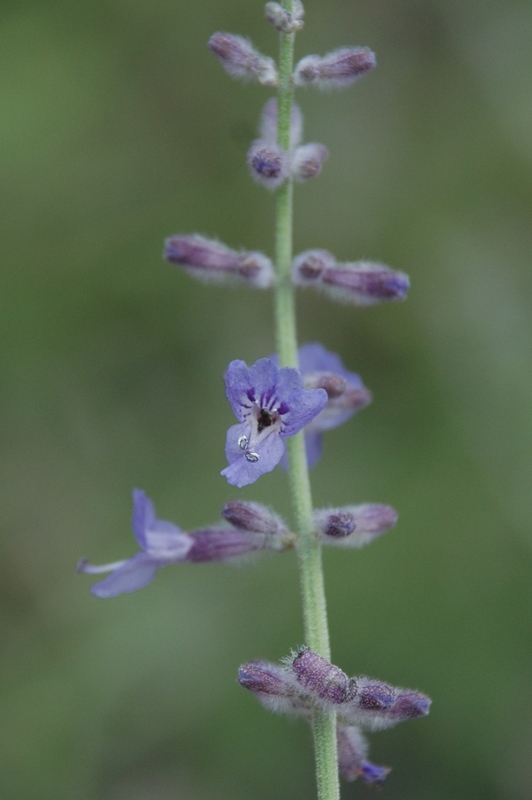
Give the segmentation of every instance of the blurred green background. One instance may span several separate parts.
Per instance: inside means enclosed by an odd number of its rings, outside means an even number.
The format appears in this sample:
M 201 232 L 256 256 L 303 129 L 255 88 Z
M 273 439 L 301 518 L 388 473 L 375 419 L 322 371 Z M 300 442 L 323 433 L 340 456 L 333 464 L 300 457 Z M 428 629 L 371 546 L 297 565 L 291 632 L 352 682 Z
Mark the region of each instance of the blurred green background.
M 130 488 L 140 486 L 154 499 L 159 515 L 188 528 L 216 521 L 224 501 L 239 495 L 264 502 L 289 515 L 287 480 L 280 468 L 241 493 L 221 479 L 225 430 L 233 421 L 220 378 L 229 359 L 255 360 L 273 351 L 271 298 L 264 293 L 203 287 L 159 258 L 165 235 L 197 231 L 235 246 L 272 252 L 273 199 L 246 174 L 245 154 L 268 90 L 231 82 L 204 45 L 217 29 L 248 35 L 265 53 L 276 54 L 276 33 L 262 19 L 261 1 L 128 0 L 4 2 L 0 5 L 0 148 L 2 275 L 0 332 L 1 558 L 0 796 L 9 800 L 279 800 L 315 797 L 310 733 L 307 726 L 269 715 L 235 681 L 237 665 L 255 656 L 278 660 L 303 639 L 295 557 L 292 553 L 239 569 L 211 566 L 168 568 L 144 591 L 106 602 L 89 594 L 90 578 L 73 573 L 80 555 L 98 563 L 130 556 L 136 548 L 130 529 Z M 350 674 L 365 674 L 428 692 L 434 701 L 431 717 L 371 737 L 371 758 L 394 767 L 384 794 L 390 800 L 528 800 L 532 795 L 532 579 L 532 134 L 532 6 L 518 0 L 307 0 L 307 24 L 297 41 L 297 56 L 350 44 L 370 45 L 378 54 L 379 70 L 342 94 L 300 93 L 308 140 L 325 142 L 332 154 L 320 179 L 296 190 L 296 250 L 327 247 L 342 260 L 379 259 L 411 274 L 412 288 L 408 303 L 356 310 L 305 292 L 299 298 L 300 341 L 320 340 L 362 376 L 375 395 L 373 405 L 329 435 L 313 478 L 316 506 L 375 501 L 393 504 L 400 512 L 398 528 L 361 553 L 324 553 L 334 660 Z M 370 796 L 362 784 L 343 784 L 345 799 Z

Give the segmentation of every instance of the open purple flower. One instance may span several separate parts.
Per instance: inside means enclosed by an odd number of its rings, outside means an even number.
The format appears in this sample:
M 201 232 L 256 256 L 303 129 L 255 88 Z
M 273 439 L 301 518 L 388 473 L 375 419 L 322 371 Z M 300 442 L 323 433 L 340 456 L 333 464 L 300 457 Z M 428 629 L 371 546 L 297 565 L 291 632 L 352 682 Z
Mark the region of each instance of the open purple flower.
M 224 563 L 237 561 L 257 551 L 264 550 L 281 552 L 294 546 L 294 536 L 284 526 L 279 518 L 269 515 L 273 524 L 259 526 L 268 511 L 258 504 L 253 504 L 252 513 L 247 514 L 247 527 L 242 524 L 243 511 L 233 514 L 232 526 L 209 526 L 186 533 L 173 523 L 156 518 L 153 503 L 141 490 L 135 489 L 133 493 L 133 513 L 132 522 L 133 532 L 142 550 L 129 559 L 103 565 L 93 566 L 83 559 L 78 566 L 78 571 L 91 574 L 111 572 L 107 578 L 91 587 L 92 594 L 104 598 L 112 597 L 142 588 L 151 582 L 159 568 L 171 564 L 187 562 L 196 564 L 210 562 Z M 254 518 L 258 524 L 253 526 Z
M 78 566 L 79 571 L 93 574 L 105 572 L 112 572 L 107 578 L 91 587 L 92 593 L 101 598 L 113 597 L 123 593 L 135 591 L 147 585 L 154 579 L 157 569 L 168 564 L 185 561 L 193 543 L 193 538 L 171 522 L 156 519 L 152 502 L 141 489 L 133 489 L 133 505 L 132 526 L 135 537 L 141 548 L 132 558 L 95 567 L 82 560 Z
M 301 347 L 298 354 L 299 368 L 303 377 L 303 385 L 308 389 L 323 388 L 327 393 L 327 403 L 321 412 L 312 419 L 305 429 L 305 440 L 308 466 L 313 467 L 319 459 L 322 449 L 322 433 L 342 424 L 371 401 L 371 394 L 358 374 L 348 371 L 338 355 L 329 351 L 320 343 L 308 343 Z M 277 355 L 271 358 L 277 364 Z
M 327 392 L 322 388 L 304 389 L 302 375 L 297 369 L 286 367 L 279 369 L 272 360 L 263 357 L 249 368 L 244 361 L 237 360 L 230 362 L 226 375 L 226 396 L 239 423 L 228 429 L 225 452 L 229 465 L 222 472 L 229 483 L 240 488 L 256 481 L 261 475 L 274 469 L 281 459 L 285 451 L 284 439 L 294 435 L 311 422 L 326 406 L 328 398 Z

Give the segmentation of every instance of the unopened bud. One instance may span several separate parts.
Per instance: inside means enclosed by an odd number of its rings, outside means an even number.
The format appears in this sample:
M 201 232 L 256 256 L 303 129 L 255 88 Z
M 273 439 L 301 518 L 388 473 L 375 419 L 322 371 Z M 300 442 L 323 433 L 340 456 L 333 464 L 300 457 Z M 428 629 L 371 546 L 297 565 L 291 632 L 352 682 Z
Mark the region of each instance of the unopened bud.
M 188 274 L 201 280 L 220 283 L 243 282 L 258 288 L 268 288 L 275 283 L 275 274 L 271 260 L 259 252 L 237 252 L 214 240 L 210 240 L 198 235 L 177 235 L 166 239 L 163 257 L 167 262 L 181 266 Z
M 340 88 L 350 85 L 376 66 L 375 54 L 368 48 L 362 47 L 349 47 L 336 50 L 322 57 L 315 55 L 306 56 L 297 64 L 294 74 L 294 85 L 301 86 L 315 84 L 321 89 Z
M 293 282 L 298 285 L 307 285 L 320 281 L 325 270 L 336 267 L 336 260 L 333 254 L 325 250 L 309 250 L 300 254 L 294 259 L 292 273 Z
M 322 388 L 326 390 L 329 400 L 337 398 L 343 394 L 347 387 L 347 380 L 342 376 L 332 373 L 317 371 L 303 376 L 304 384 L 305 389 L 309 389 Z
M 345 722 L 359 726 L 363 729 L 374 731 L 390 728 L 401 722 L 427 715 L 432 701 L 427 696 L 419 692 L 394 687 L 375 679 L 364 677 L 357 677 L 358 693 L 352 701 L 344 705 L 341 710 L 342 718 Z
M 274 190 L 280 187 L 289 175 L 289 158 L 286 152 L 274 143 L 259 139 L 253 142 L 247 154 L 248 167 L 253 178 L 270 190 Z
M 238 673 L 238 683 L 245 688 L 252 692 L 263 705 L 270 710 L 277 713 L 300 714 L 308 715 L 309 711 L 298 696 L 298 687 L 294 677 L 289 670 L 279 665 L 261 660 L 249 661 L 240 667 Z
M 300 684 L 308 691 L 314 694 L 324 703 L 341 704 L 351 701 L 356 696 L 357 690 L 356 680 L 348 678 L 346 674 L 339 668 L 333 665 L 324 658 L 315 653 L 308 648 L 302 648 L 292 662 L 292 668 Z
M 288 531 L 281 518 L 265 506 L 256 502 L 239 500 L 227 501 L 222 510 L 222 515 L 230 524 L 239 529 L 247 531 L 256 532 L 271 535 L 277 535 L 284 534 Z
M 380 535 L 394 526 L 398 517 L 397 512 L 390 506 L 379 504 L 362 504 L 364 505 L 315 510 L 313 516 L 315 528 L 323 543 L 348 548 L 359 548 L 373 541 Z
M 323 164 L 329 155 L 329 151 L 324 145 L 317 143 L 310 143 L 305 145 L 298 147 L 293 154 L 291 165 L 291 172 L 295 179 L 302 182 L 319 175 Z
M 260 138 L 266 142 L 276 144 L 278 135 L 278 108 L 277 99 L 274 97 L 267 101 L 262 111 L 259 129 Z M 303 121 L 302 114 L 298 105 L 292 102 L 291 109 L 290 146 L 291 150 L 298 146 L 302 138 Z
M 321 279 L 321 288 L 333 299 L 359 306 L 367 306 L 388 301 L 396 301 L 405 299 L 410 283 L 407 275 L 379 263 L 363 262 L 357 262 L 338 265 L 323 272 Z
M 266 18 L 280 33 L 289 34 L 299 31 L 303 26 L 304 9 L 301 0 L 292 0 L 292 12 L 287 11 L 277 2 L 267 2 L 265 8 L 265 14 Z
M 223 32 L 217 32 L 211 36 L 208 45 L 212 52 L 216 55 L 224 69 L 232 76 L 239 79 L 256 81 L 260 84 L 273 87 L 277 85 L 277 71 L 275 63 L 271 58 L 263 55 L 254 48 L 250 41 L 240 36 Z
M 266 536 L 261 533 L 244 532 L 232 529 L 219 527 L 214 527 L 193 531 L 189 534 L 193 542 L 187 554 L 186 560 L 193 563 L 212 562 L 228 562 L 239 559 L 256 551 L 266 549 Z

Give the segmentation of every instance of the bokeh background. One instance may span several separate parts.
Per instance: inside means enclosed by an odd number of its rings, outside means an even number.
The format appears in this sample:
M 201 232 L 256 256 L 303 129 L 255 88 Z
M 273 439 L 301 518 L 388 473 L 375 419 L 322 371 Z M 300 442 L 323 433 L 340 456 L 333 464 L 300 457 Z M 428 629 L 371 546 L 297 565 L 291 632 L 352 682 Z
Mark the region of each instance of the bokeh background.
M 0 797 L 12 800 L 278 800 L 315 797 L 311 737 L 306 725 L 269 715 L 234 682 L 238 664 L 253 657 L 280 658 L 303 639 L 295 555 L 290 554 L 240 569 L 212 566 L 167 568 L 144 591 L 105 602 L 89 594 L 90 578 L 73 572 L 80 555 L 100 564 L 133 554 L 130 491 L 137 485 L 154 498 L 159 515 L 188 528 L 216 521 L 223 502 L 238 495 L 264 502 L 289 515 L 287 480 L 280 468 L 240 493 L 221 479 L 225 430 L 233 422 L 220 377 L 231 358 L 254 360 L 273 351 L 271 298 L 265 293 L 204 287 L 160 260 L 164 236 L 197 231 L 235 246 L 272 252 L 273 200 L 246 175 L 245 154 L 268 90 L 231 82 L 204 44 L 217 29 L 249 35 L 265 53 L 276 54 L 276 33 L 262 20 L 262 3 L 245 0 L 97 0 L 75 3 L 64 0 L 5 1 L 0 4 L 0 146 L 2 276 L 0 333 L 1 555 Z M 320 178 L 296 190 L 296 250 L 325 247 L 344 260 L 372 257 L 410 273 L 413 286 L 408 303 L 356 310 L 304 292 L 299 299 L 300 341 L 321 341 L 361 375 L 374 394 L 374 404 L 327 437 L 324 457 L 312 475 L 316 506 L 380 500 L 400 510 L 398 528 L 361 553 L 324 553 L 334 660 L 350 674 L 366 674 L 425 691 L 435 699 L 430 717 L 371 737 L 372 759 L 395 767 L 384 793 L 389 800 L 528 800 L 532 795 L 532 455 L 532 8 L 527 0 L 307 0 L 307 26 L 298 38 L 297 56 L 350 44 L 370 45 L 378 54 L 379 69 L 343 94 L 300 93 L 308 140 L 325 142 L 332 154 Z M 343 785 L 343 798 L 364 798 L 369 790 L 359 783 Z

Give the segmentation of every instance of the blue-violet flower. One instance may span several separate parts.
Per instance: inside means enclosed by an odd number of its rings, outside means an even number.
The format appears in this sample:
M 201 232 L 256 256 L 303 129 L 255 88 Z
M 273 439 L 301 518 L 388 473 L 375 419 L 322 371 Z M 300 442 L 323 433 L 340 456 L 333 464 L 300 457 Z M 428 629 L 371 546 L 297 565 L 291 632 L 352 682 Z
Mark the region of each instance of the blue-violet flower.
M 261 475 L 274 469 L 285 453 L 284 439 L 294 435 L 311 422 L 326 406 L 328 399 L 327 392 L 322 388 L 304 389 L 302 375 L 297 369 L 286 367 L 279 369 L 271 359 L 262 358 L 249 368 L 244 361 L 236 360 L 230 363 L 226 373 L 226 396 L 239 423 L 228 429 L 225 451 L 229 466 L 222 471 L 229 483 L 240 488 L 256 481 Z

